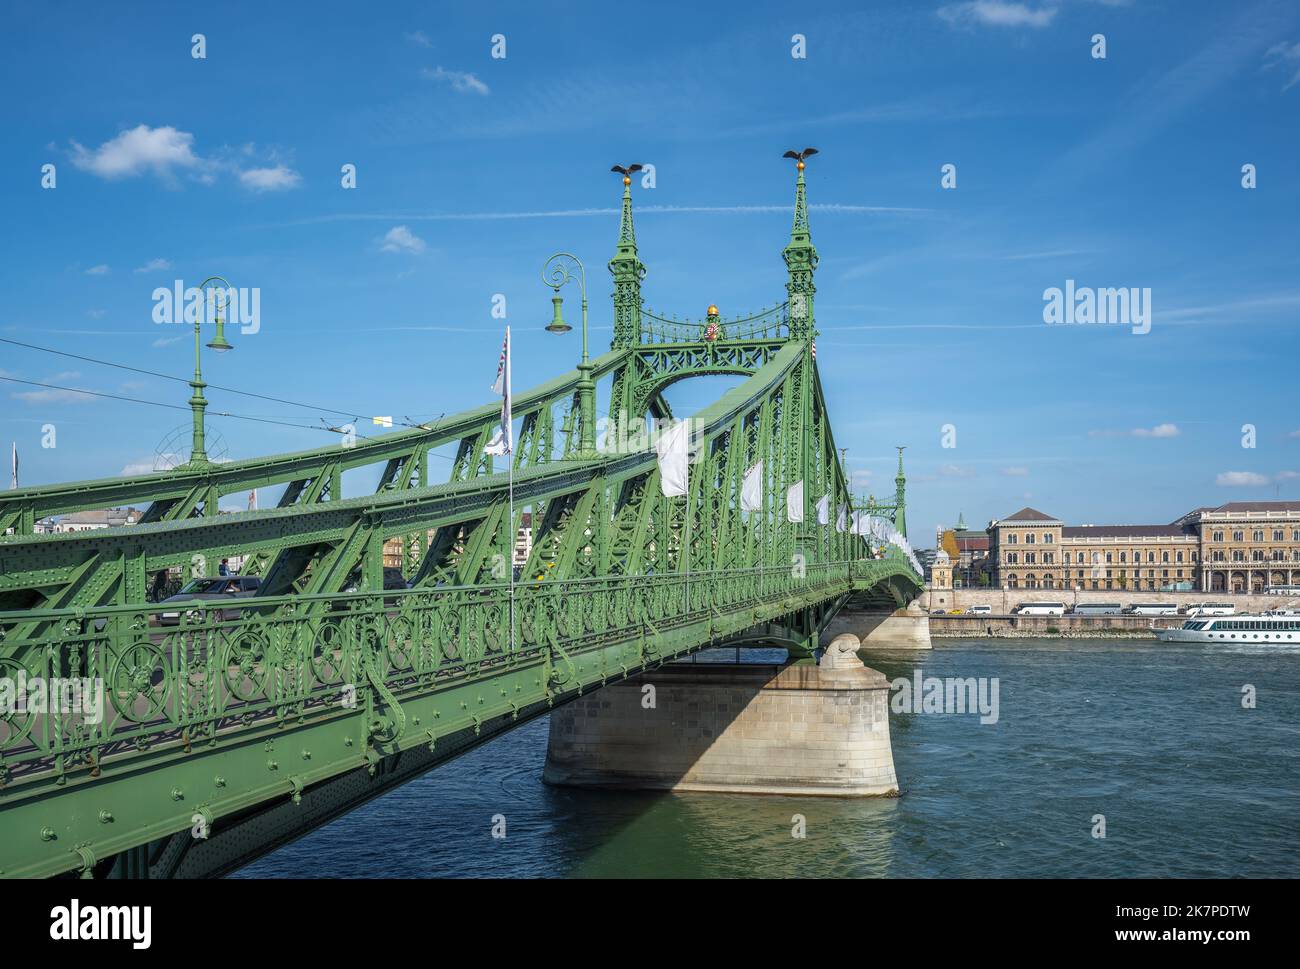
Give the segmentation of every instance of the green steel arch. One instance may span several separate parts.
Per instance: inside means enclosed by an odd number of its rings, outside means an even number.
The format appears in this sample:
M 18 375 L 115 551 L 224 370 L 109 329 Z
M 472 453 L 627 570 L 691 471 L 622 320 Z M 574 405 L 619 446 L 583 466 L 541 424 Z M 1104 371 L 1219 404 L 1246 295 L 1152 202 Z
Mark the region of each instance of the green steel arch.
M 922 590 L 914 561 L 899 547 L 874 548 L 836 520 L 856 507 L 835 447 L 815 362 L 812 249 L 802 170 L 798 177 L 785 300 L 773 309 L 739 321 L 678 322 L 644 311 L 629 187 L 625 187 L 615 259 L 614 338 L 608 354 L 514 397 L 521 427 L 508 469 L 483 451 L 499 420 L 495 402 L 426 425 L 342 446 L 150 475 L 17 490 L 0 496 L 0 620 L 0 678 L 90 680 L 104 685 L 102 716 L 64 709 L 0 714 L 0 875 L 183 876 L 223 874 L 443 761 L 587 691 L 713 645 L 768 642 L 810 657 L 828 620 L 854 597 L 900 606 Z M 662 391 L 681 378 L 718 373 L 742 374 L 746 379 L 693 417 L 697 447 L 686 497 L 665 497 L 654 443 L 631 438 L 634 427 L 669 413 Z M 239 553 L 263 576 L 263 593 L 231 608 L 195 601 L 170 621 L 150 598 L 161 574 Z M 66 535 L 33 534 L 41 517 L 130 502 L 148 507 L 141 525 Z M 580 447 L 595 412 L 583 397 L 597 380 L 610 380 L 610 447 L 593 454 Z M 285 484 L 278 507 L 218 516 L 221 494 Z M 384 590 L 383 542 L 402 536 L 411 589 Z M 342 472 L 369 464 L 383 468 L 374 494 L 343 495 Z M 535 540 L 517 582 L 509 578 L 523 512 L 531 512 Z M 449 480 L 430 484 L 430 451 L 455 443 Z M 759 507 L 741 507 L 742 480 L 762 462 Z M 789 519 L 787 491 L 804 483 L 802 521 Z M 902 531 L 902 459 L 894 511 Z M 817 505 L 824 501 L 833 513 L 820 524 Z

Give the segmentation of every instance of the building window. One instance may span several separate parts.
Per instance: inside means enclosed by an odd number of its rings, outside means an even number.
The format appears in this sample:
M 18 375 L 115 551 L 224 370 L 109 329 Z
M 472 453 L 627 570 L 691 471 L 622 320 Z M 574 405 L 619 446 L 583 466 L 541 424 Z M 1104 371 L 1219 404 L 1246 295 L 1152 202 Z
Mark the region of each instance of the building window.
M 1169 553 L 1166 551 L 1162 552 L 1162 556 L 1161 561 L 1166 564 L 1169 562 Z
M 1184 561 L 1184 554 L 1181 550 L 1176 553 L 1176 562 L 1181 563 Z
M 1025 544 L 1033 544 L 1035 541 L 1035 536 L 1033 532 L 1029 532 L 1025 534 Z
M 1264 541 L 1264 534 L 1263 530 L 1255 530 L 1253 533 L 1253 541 L 1258 542 Z
M 1043 537 L 1044 543 L 1051 544 L 1054 540 L 1052 533 L 1045 533 Z
M 1122 551 L 1119 554 L 1119 561 L 1121 564 L 1126 563 L 1127 559 L 1126 558 L 1126 552 Z
M 1017 533 L 1012 532 L 1007 535 L 1007 544 L 1017 544 Z
M 1224 541 L 1224 531 L 1214 531 L 1212 535 L 1212 541 L 1216 542 L 1220 542 Z
M 1275 529 L 1273 532 L 1273 542 L 1279 542 L 1283 541 L 1283 531 L 1280 529 Z
M 1147 557 L 1147 561 L 1149 565 L 1155 562 L 1155 552 L 1148 552 Z
M 1233 532 L 1233 542 L 1240 542 L 1244 541 L 1244 532 L 1239 530 Z

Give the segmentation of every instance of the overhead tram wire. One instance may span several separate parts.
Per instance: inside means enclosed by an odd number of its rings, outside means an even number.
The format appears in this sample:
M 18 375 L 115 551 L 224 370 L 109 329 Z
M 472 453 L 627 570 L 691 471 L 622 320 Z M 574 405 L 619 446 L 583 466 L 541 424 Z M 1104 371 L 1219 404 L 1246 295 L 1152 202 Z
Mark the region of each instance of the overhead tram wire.
M 78 388 L 74 388 L 2 375 L 0 380 L 48 389 L 164 408 L 191 412 L 189 406 Z M 217 416 L 302 429 L 332 431 L 333 429 L 314 425 L 297 423 L 256 416 L 214 410 L 209 412 L 210 416 Z
M 164 408 L 192 412 L 189 406 L 78 388 L 69 387 L 4 375 L 0 375 L 0 380 L 13 383 L 70 393 Z M 236 414 L 232 412 L 209 410 L 209 417 L 225 417 L 258 423 L 339 434 L 347 433 L 338 427 L 314 425 L 278 420 L 261 416 Z M 445 460 L 452 460 L 449 456 L 438 453 L 430 448 L 429 454 Z M 374 438 L 354 432 L 354 436 L 366 441 Z M 355 421 L 360 421 L 360 416 L 349 415 Z M 407 425 L 413 427 L 424 427 L 424 425 Z
M 124 370 L 182 383 L 189 383 L 188 379 L 168 374 L 42 346 L 0 337 L 0 342 L 25 348 L 53 354 L 90 363 Z M 209 388 L 320 412 L 328 412 L 349 417 L 355 420 L 361 420 L 357 412 L 308 404 L 301 402 L 255 393 L 215 384 L 207 383 Z M 398 422 L 403 426 L 414 428 L 425 426 L 421 424 Z M 225 416 L 239 416 L 226 414 Z

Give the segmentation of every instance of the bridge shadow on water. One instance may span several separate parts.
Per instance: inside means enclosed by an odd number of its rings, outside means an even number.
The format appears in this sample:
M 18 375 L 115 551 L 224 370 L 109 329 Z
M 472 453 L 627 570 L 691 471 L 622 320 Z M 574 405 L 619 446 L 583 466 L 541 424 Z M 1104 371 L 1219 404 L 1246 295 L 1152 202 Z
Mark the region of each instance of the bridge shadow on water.
M 849 876 L 881 878 L 890 874 L 892 846 L 897 836 L 898 799 L 887 797 L 855 798 L 597 789 L 549 785 L 542 781 L 549 734 L 549 717 L 542 717 L 464 754 L 234 873 L 231 877 L 637 877 L 644 878 Z M 783 649 L 709 649 L 674 665 L 680 668 L 740 664 L 740 668 L 773 671 L 786 659 Z M 727 686 L 731 716 L 739 712 L 758 690 L 759 677 L 752 688 Z

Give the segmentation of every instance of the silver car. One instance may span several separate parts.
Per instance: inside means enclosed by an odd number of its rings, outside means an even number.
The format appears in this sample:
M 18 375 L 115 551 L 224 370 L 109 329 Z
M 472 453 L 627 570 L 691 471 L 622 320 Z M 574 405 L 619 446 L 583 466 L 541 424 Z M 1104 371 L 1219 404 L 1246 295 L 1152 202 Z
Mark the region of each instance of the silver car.
M 227 600 L 252 597 L 257 594 L 260 587 L 260 576 L 220 576 L 219 577 L 195 579 L 185 585 L 178 593 L 163 600 L 160 605 L 178 604 L 197 600 L 206 601 Z M 163 610 L 158 615 L 158 622 L 163 625 L 177 625 L 184 610 Z M 216 610 L 218 619 L 225 620 L 238 619 L 242 611 L 236 608 Z

